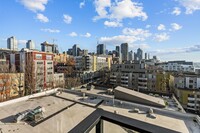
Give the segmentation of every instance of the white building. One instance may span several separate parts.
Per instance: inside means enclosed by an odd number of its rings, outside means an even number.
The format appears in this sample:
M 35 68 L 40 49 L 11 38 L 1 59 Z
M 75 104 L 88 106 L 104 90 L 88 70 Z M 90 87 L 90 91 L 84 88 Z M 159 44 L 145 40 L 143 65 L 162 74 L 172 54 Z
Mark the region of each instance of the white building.
M 179 72 L 177 71 L 188 72 L 195 72 L 195 71 L 194 67 L 193 62 L 179 61 L 171 61 L 167 62 L 156 64 L 160 67 L 164 69 L 162 70 L 169 71 L 175 71 Z

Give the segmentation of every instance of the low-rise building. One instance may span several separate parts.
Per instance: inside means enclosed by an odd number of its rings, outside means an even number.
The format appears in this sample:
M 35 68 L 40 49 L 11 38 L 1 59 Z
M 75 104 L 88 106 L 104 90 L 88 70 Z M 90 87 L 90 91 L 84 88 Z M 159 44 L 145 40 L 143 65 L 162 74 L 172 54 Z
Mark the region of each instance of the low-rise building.
M 154 66 L 150 66 L 146 64 L 144 63 L 146 62 L 134 62 L 136 63 L 122 64 L 113 64 L 111 68 L 110 80 L 110 84 L 115 85 L 113 86 L 118 86 L 118 85 L 132 89 L 138 90 L 138 91 L 142 90 L 159 92 L 166 93 L 170 93 L 173 86 L 173 76 L 169 73 L 167 73 L 159 69 Z
M 175 83 L 175 93 L 178 99 L 184 108 L 188 110 L 196 112 L 200 112 L 200 79 L 199 75 L 191 74 L 190 75 L 186 74 L 181 74 L 183 75 L 175 75 L 174 81 Z
M 167 71 L 173 71 L 180 72 L 178 71 L 187 72 L 195 72 L 194 66 L 193 62 L 179 61 L 167 61 L 169 62 L 158 63 L 157 66 L 158 66 L 164 70 Z

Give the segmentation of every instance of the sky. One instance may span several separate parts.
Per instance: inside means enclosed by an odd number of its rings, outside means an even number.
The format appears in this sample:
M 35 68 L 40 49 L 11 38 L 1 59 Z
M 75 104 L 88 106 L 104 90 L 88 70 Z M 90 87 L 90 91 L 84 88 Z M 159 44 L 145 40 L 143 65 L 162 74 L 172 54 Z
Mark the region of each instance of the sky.
M 15 36 L 19 43 L 19 48 L 24 48 L 27 40 L 34 40 L 37 49 L 40 49 L 40 44 L 45 41 L 58 44 L 60 51 L 66 51 L 75 44 L 79 44 L 81 49 L 87 49 L 91 52 L 95 52 L 96 50 L 97 43 L 105 43 L 108 50 L 114 50 L 116 46 L 122 43 L 129 43 L 129 50 L 133 50 L 135 52 L 137 48 L 141 48 L 146 52 L 150 53 L 151 56 L 156 55 L 161 61 L 176 60 L 185 60 L 189 61 L 200 62 L 200 0 L 0 0 L 0 48 L 6 48 L 7 44 L 6 39 L 12 36 Z

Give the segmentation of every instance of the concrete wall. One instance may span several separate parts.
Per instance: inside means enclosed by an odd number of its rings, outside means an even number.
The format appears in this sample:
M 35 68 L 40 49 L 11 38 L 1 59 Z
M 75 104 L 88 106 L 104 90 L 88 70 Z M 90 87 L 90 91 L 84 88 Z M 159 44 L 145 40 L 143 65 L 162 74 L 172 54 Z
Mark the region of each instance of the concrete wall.
M 116 99 L 123 100 L 136 103 L 147 105 L 160 108 L 164 108 L 165 106 L 160 103 L 153 102 L 147 99 L 137 96 L 132 95 L 128 93 L 125 93 L 121 91 L 115 90 L 115 93 L 114 94 Z

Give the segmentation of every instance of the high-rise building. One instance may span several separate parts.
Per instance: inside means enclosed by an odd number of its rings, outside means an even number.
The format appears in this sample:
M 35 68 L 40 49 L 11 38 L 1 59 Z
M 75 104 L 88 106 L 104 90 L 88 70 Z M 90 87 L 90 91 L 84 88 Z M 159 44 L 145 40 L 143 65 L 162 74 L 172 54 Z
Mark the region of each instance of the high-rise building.
M 18 44 L 17 39 L 13 36 L 7 39 L 7 47 L 8 49 L 15 50 L 15 51 L 18 50 Z
M 147 57 L 147 53 L 145 53 L 145 60 L 149 59 Z
M 121 51 L 120 46 L 116 46 L 116 57 L 121 57 Z
M 142 60 L 143 58 L 143 53 L 142 49 L 138 48 L 137 51 L 137 56 L 138 60 Z
M 128 43 L 123 43 L 122 42 L 121 47 L 122 61 L 128 61 Z
M 79 56 L 78 53 L 78 48 L 79 48 L 78 44 L 74 44 L 72 50 L 73 52 L 73 56 Z
M 130 61 L 133 60 L 133 53 L 132 49 L 129 53 L 129 59 Z
M 106 45 L 104 44 L 98 44 L 97 47 L 97 55 L 105 55 L 106 53 Z
M 49 44 L 49 43 L 45 41 L 45 43 L 44 41 L 41 45 L 41 51 L 46 52 L 55 53 L 59 53 L 58 49 L 58 45 L 53 44 Z
M 26 44 L 26 48 L 31 49 L 35 49 L 35 45 L 33 41 L 34 40 L 28 40 Z

